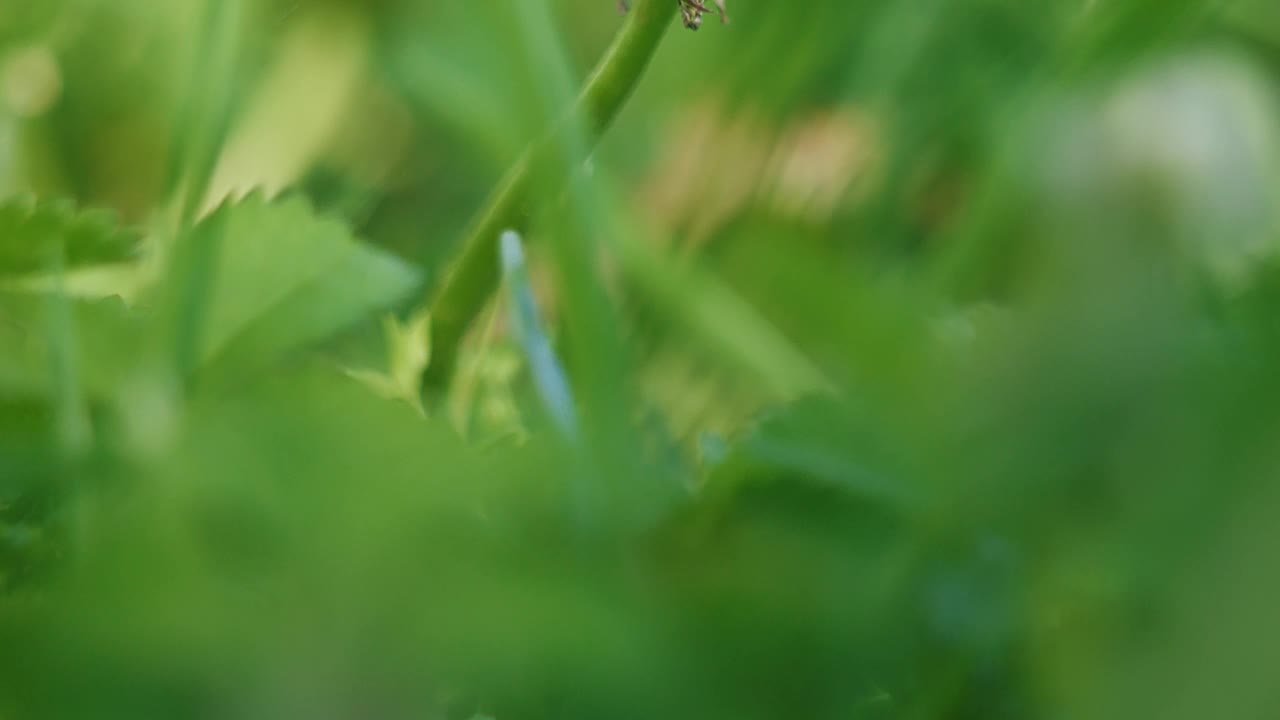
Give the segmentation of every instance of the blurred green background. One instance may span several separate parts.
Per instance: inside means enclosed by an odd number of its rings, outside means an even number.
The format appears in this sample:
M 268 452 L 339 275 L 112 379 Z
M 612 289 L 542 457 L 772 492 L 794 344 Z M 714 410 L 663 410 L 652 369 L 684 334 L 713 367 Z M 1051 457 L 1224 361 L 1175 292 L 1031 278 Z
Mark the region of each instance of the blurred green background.
M 1280 287 L 1280 4 L 1258 0 L 729 0 L 730 25 L 709 18 L 697 34 L 672 24 L 636 92 L 595 150 L 534 181 L 523 225 L 529 265 L 512 272 L 474 326 L 446 394 L 422 398 L 432 294 L 503 172 L 558 120 L 624 21 L 614 0 L 0 0 L 0 717 L 829 718 L 1268 718 L 1280 715 L 1274 672 L 1280 659 Z

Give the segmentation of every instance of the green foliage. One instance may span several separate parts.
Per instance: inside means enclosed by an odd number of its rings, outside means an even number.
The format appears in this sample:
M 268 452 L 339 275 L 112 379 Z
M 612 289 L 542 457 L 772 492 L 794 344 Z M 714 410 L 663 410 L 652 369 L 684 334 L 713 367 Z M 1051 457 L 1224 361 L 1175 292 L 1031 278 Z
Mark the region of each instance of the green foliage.
M 336 221 L 317 218 L 305 202 L 296 198 L 270 204 L 257 194 L 219 208 L 179 245 L 177 265 L 186 271 L 177 275 L 178 289 L 167 288 L 177 297 L 199 278 L 200 308 L 194 308 L 183 321 L 200 325 L 196 364 L 238 365 L 268 361 L 294 347 L 329 337 L 374 311 L 387 308 L 417 287 L 414 271 L 387 254 L 353 241 L 348 230 Z
M 0 717 L 855 718 L 1270 718 L 1280 581 L 1274 569 L 1280 426 L 1280 17 L 1270 3 L 1199 0 L 805 0 L 732 0 L 732 24 L 682 30 L 679 2 L 645 0 L 620 19 L 614 0 L 324 0 L 54 0 L 0 15 Z M 496 233 L 519 228 L 527 255 L 502 278 Z
M 39 202 L 28 199 L 10 199 L 0 205 L 0 277 L 29 276 L 100 264 L 127 262 L 135 258 L 138 244 L 137 235 L 120 229 L 112 213 L 99 211 L 79 212 L 70 203 L 57 201 Z
M 414 271 L 384 253 L 354 242 L 341 224 L 317 218 L 305 202 L 295 199 L 272 203 L 256 196 L 221 208 L 182 237 L 173 249 L 175 271 L 128 308 L 118 298 L 75 299 L 56 285 L 0 294 L 0 336 L 6 349 L 0 364 L 0 420 L 5 428 L 0 476 L 0 525 L 7 562 L 0 583 L 7 585 L 31 574 L 36 556 L 66 554 L 84 519 L 70 515 L 90 480 L 132 453 L 145 453 L 174 436 L 178 398 L 174 384 L 237 385 L 342 331 L 371 312 L 388 307 L 416 287 Z M 91 220 L 67 221 L 66 242 L 81 265 L 93 258 L 110 258 L 108 240 L 132 235 L 105 224 L 101 215 L 90 215 Z M 59 215 L 31 211 L 4 238 L 15 243 L 49 237 Z M 26 258 L 15 253 L 10 268 L 25 270 Z M 195 337 L 195 353 L 182 350 Z

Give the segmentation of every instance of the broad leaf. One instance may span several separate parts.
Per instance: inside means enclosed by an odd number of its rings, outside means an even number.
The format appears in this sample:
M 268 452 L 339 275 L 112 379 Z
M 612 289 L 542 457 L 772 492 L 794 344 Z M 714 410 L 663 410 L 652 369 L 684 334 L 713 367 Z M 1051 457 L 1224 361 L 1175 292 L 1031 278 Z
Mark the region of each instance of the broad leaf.
M 305 201 L 295 198 L 273 203 L 256 194 L 236 204 L 224 206 L 203 223 L 184 245 L 187 262 L 183 282 L 196 307 L 184 321 L 199 323 L 196 359 L 199 365 L 217 364 L 220 371 L 265 363 L 292 349 L 324 339 L 349 326 L 371 312 L 391 305 L 417 286 L 416 272 L 389 254 L 356 242 L 343 224 L 319 218 Z

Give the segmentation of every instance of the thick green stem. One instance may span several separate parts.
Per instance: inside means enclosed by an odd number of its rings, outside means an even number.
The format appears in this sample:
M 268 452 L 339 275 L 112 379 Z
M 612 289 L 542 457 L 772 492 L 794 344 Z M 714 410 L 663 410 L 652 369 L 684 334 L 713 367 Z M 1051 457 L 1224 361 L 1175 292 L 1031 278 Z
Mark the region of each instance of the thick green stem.
M 536 171 L 550 161 L 559 127 L 547 138 L 526 151 L 509 170 L 470 227 L 459 254 L 443 278 L 430 304 L 432 359 L 424 380 L 424 392 L 445 388 L 453 372 L 460 342 L 499 284 L 498 238 L 505 229 L 523 230 L 529 185 Z M 606 130 L 637 84 L 673 18 L 678 5 L 670 0 L 639 0 L 631 10 L 622 29 L 586 83 L 566 123 L 580 121 L 588 147 Z

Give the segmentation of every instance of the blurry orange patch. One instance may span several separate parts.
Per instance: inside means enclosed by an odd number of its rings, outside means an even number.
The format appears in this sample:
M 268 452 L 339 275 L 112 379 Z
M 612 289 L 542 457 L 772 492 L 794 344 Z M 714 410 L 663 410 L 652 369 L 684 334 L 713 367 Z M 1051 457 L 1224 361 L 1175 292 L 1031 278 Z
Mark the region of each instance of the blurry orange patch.
M 787 127 L 776 145 L 768 177 L 773 183 L 767 197 L 781 213 L 813 221 L 822 221 L 829 217 L 849 194 L 851 187 L 871 168 L 877 138 L 870 121 L 849 109 L 815 114 Z
M 686 236 L 691 244 L 699 245 L 725 224 L 754 204 L 784 216 L 815 223 L 824 222 L 845 203 L 854 201 L 874 168 L 882 139 L 872 118 L 852 108 L 818 111 L 796 119 L 777 129 L 746 110 L 730 116 L 714 101 L 695 106 L 676 119 L 666 133 L 659 158 L 640 193 L 640 200 L 656 224 Z

